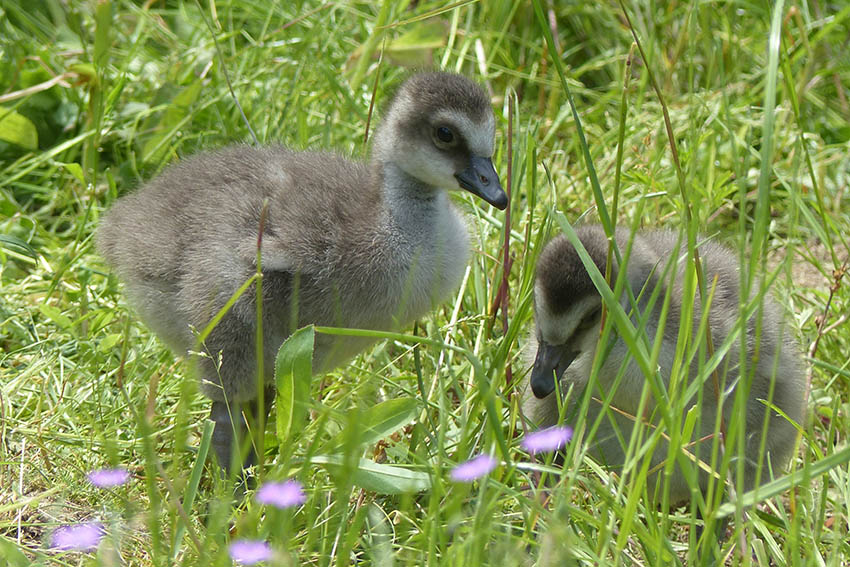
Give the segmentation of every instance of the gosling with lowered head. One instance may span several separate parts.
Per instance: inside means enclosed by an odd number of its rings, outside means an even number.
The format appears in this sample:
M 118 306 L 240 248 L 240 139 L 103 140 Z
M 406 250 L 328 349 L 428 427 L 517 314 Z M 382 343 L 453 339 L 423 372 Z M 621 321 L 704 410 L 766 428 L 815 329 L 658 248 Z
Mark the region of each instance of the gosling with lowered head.
M 536 354 L 524 400 L 525 413 L 539 426 L 553 425 L 560 418 L 554 380 L 559 380 L 561 393 L 574 386 L 566 411 L 568 416 L 589 381 L 599 338 L 602 301 L 575 248 L 564 236 L 558 236 L 547 245 L 538 259 L 534 292 L 535 308 L 535 333 L 530 343 Z M 755 317 L 747 321 L 746 351 L 748 372 L 753 374 L 745 410 L 745 447 L 733 453 L 744 456 L 744 485 L 747 490 L 755 488 L 765 412 L 769 412 L 764 447 L 772 471 L 779 471 L 789 459 L 796 433 L 794 425 L 765 404 L 769 401 L 798 424 L 804 417 L 804 376 L 799 349 L 784 326 L 781 310 L 773 300 L 765 296 L 758 342 Z M 626 291 L 618 301 L 634 322 L 646 315 L 645 334 L 651 341 L 659 327 L 664 296 L 671 284 L 669 310 L 661 340 L 658 368 L 664 384 L 667 388 L 674 364 L 682 308 L 686 247 L 673 231 L 657 230 L 636 233 L 628 261 L 626 286 L 637 300 L 638 313 L 634 312 Z M 589 445 L 591 455 L 610 467 L 622 467 L 646 379 L 622 339 L 615 337 L 592 385 L 593 391 L 585 421 L 590 428 L 603 410 L 601 400 L 611 394 L 611 407 Z M 697 244 L 707 284 L 718 281 L 708 312 L 708 324 L 715 347 L 720 346 L 737 327 L 740 292 L 737 254 L 714 242 L 706 241 Z M 716 369 L 720 378 L 724 420 L 730 422 L 736 390 L 742 386 L 739 371 L 740 341 L 734 342 Z M 718 403 L 713 380 L 709 378 L 701 385 L 701 429 L 683 443 L 701 440 L 700 459 L 709 461 Z M 596 266 L 604 274 L 608 247 L 606 235 L 599 225 L 581 226 L 575 231 Z M 689 499 L 692 493 L 678 463 L 669 484 L 670 503 L 679 504 Z M 668 458 L 668 445 L 662 438 L 651 455 L 651 471 Z M 693 308 L 693 337 L 697 333 L 702 314 L 701 302 L 698 297 Z M 625 251 L 630 234 L 618 229 L 615 238 L 621 251 Z M 657 425 L 661 420 L 652 412 L 656 404 L 651 401 L 642 417 Z M 680 255 L 672 280 L 665 268 L 674 254 Z M 696 379 L 699 365 L 695 356 L 688 366 L 689 380 Z M 626 359 L 625 374 L 612 394 L 619 370 Z M 704 493 L 708 476 L 700 469 L 699 486 Z M 660 293 L 653 306 L 648 306 L 654 289 L 660 286 Z M 646 481 L 652 495 L 657 475 L 653 475 Z M 760 479 L 770 475 L 765 464 Z M 698 403 L 695 395 L 685 409 Z M 697 450 L 694 444 L 686 447 L 691 454 Z M 612 282 L 619 271 L 615 264 Z
M 170 168 L 136 192 L 119 199 L 103 219 L 97 235 L 97 247 L 124 282 L 129 301 L 146 324 L 174 351 L 183 354 L 198 347 L 193 329 L 201 330 L 256 270 L 258 232 L 265 201 L 267 208 L 262 237 L 264 381 L 271 385 L 277 348 L 295 329 L 308 324 L 382 330 L 396 329 L 423 315 L 457 289 L 469 259 L 469 237 L 463 217 L 450 202 L 447 190 L 462 188 L 503 210 L 508 202 L 491 160 L 494 148 L 494 118 L 489 99 L 477 84 L 457 74 L 429 72 L 413 75 L 400 86 L 374 136 L 371 159 L 365 164 L 327 152 L 298 152 L 277 146 L 256 148 L 238 145 L 193 156 Z M 213 443 L 221 465 L 227 468 L 233 455 L 233 434 L 242 428 L 239 408 L 255 401 L 257 394 L 255 290 L 247 289 L 210 333 L 202 347 L 210 356 L 196 358 L 202 391 L 213 400 L 210 417 L 216 422 Z M 374 342 L 371 338 L 316 336 L 314 370 L 321 372 L 337 367 Z

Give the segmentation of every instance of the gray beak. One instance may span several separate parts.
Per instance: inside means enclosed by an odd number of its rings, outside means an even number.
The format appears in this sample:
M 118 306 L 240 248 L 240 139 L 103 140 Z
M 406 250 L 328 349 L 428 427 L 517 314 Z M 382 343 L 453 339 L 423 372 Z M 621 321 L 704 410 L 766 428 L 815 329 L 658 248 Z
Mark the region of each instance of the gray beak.
M 467 168 L 455 175 L 460 187 L 481 198 L 502 211 L 507 207 L 508 201 L 507 196 L 502 187 L 497 173 L 490 158 L 473 156 Z
M 538 349 L 531 375 L 530 381 L 532 392 L 536 398 L 543 399 L 552 393 L 555 389 L 556 383 L 579 353 L 566 351 L 563 345 L 552 345 L 540 340 Z

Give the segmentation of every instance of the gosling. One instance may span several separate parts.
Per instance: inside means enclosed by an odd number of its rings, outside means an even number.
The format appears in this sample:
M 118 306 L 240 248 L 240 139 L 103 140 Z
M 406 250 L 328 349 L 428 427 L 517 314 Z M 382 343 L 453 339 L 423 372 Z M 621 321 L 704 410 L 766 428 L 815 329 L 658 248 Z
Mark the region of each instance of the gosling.
M 489 99 L 477 84 L 457 74 L 429 72 L 411 76 L 398 90 L 374 136 L 370 162 L 352 161 L 330 152 L 298 152 L 277 146 L 256 148 L 240 145 L 199 154 L 174 165 L 136 192 L 118 200 L 104 218 L 97 233 L 97 247 L 125 285 L 128 300 L 145 323 L 177 354 L 198 349 L 194 330 L 201 331 L 256 270 L 258 236 L 265 202 L 261 255 L 263 306 L 263 349 L 266 389 L 272 384 L 276 350 L 295 329 L 309 324 L 389 331 L 414 321 L 457 290 L 470 257 L 470 242 L 464 218 L 450 202 L 447 190 L 464 189 L 502 210 L 508 202 L 492 162 L 495 122 Z M 257 399 L 256 328 L 256 292 L 249 287 L 212 330 L 202 348 L 211 356 L 195 357 L 202 392 L 212 400 L 213 444 L 221 466 L 229 470 L 237 437 L 244 426 L 240 413 Z M 314 347 L 313 371 L 324 372 L 339 366 L 373 343 L 374 339 L 318 335 Z
M 530 342 L 536 354 L 524 396 L 524 410 L 538 426 L 554 425 L 559 417 L 555 379 L 559 380 L 562 394 L 573 384 L 573 394 L 567 404 L 566 415 L 576 408 L 584 388 L 588 383 L 600 333 L 602 301 L 575 249 L 565 237 L 559 235 L 546 246 L 538 259 L 534 292 L 535 312 L 535 333 Z M 751 388 L 746 399 L 745 447 L 733 454 L 744 456 L 744 486 L 747 491 L 755 487 L 766 407 L 766 399 L 787 415 L 787 419 L 770 409 L 765 445 L 765 462 L 776 472 L 788 462 L 797 432 L 791 421 L 801 424 L 804 414 L 804 377 L 799 349 L 784 326 L 781 311 L 774 301 L 765 297 L 758 358 L 754 357 L 755 319 L 748 321 L 747 345 L 748 371 L 755 365 Z M 649 316 L 644 335 L 655 338 L 664 297 L 671 279 L 664 269 L 673 254 L 679 254 L 658 363 L 660 376 L 667 387 L 673 367 L 682 306 L 686 249 L 674 232 L 664 230 L 636 233 L 627 267 L 626 286 L 637 300 L 639 312 Z M 646 379 L 622 339 L 617 336 L 592 385 L 593 391 L 585 421 L 590 428 L 602 411 L 601 399 L 610 394 L 623 361 L 629 358 L 622 381 L 612 395 L 611 407 L 588 446 L 591 454 L 602 463 L 614 469 L 623 465 Z M 717 286 L 709 308 L 708 323 L 715 347 L 721 345 L 737 324 L 739 308 L 739 273 L 736 253 L 710 240 L 697 245 L 708 287 L 717 278 Z M 683 443 L 700 440 L 700 460 L 709 462 L 717 405 L 714 381 L 710 378 L 702 384 L 701 429 Z M 718 366 L 725 422 L 729 424 L 738 383 L 740 343 L 736 340 Z M 599 271 L 605 273 L 608 242 L 601 226 L 581 226 L 575 231 Z M 691 499 L 690 488 L 678 463 L 669 484 L 670 504 L 681 504 Z M 651 470 L 658 471 L 669 456 L 668 445 L 662 438 L 651 456 Z M 625 291 L 619 302 L 637 327 L 637 316 Z M 695 299 L 692 333 L 696 336 L 701 315 L 701 300 Z M 661 420 L 652 413 L 655 405 L 651 401 L 642 418 L 656 425 Z M 624 253 L 630 234 L 618 230 L 615 240 Z M 655 473 L 647 481 L 651 498 L 660 502 L 660 494 L 652 493 L 658 479 Z M 704 495 L 709 476 L 700 468 L 699 484 Z M 697 378 L 697 360 L 690 362 L 689 380 Z M 661 292 L 650 311 L 649 300 L 656 287 Z M 766 463 L 759 476 L 763 480 L 770 475 Z M 685 410 L 698 403 L 695 395 Z M 690 444 L 687 449 L 692 455 L 697 448 Z M 615 265 L 612 282 L 618 276 Z

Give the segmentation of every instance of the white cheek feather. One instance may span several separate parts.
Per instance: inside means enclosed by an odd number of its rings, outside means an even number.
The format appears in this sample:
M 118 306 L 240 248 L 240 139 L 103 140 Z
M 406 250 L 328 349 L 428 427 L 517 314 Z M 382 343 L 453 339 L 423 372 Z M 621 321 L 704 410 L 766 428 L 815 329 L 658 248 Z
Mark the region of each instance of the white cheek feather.
M 539 326 L 543 340 L 549 344 L 554 345 L 561 345 L 566 343 L 570 336 L 575 325 L 565 314 L 555 315 L 541 311 L 539 318 L 540 319 Z
M 436 150 L 426 152 L 419 149 L 408 153 L 409 158 L 398 163 L 408 174 L 431 186 L 446 189 L 453 189 L 458 187 L 458 182 L 454 176 L 455 172 L 453 162 Z

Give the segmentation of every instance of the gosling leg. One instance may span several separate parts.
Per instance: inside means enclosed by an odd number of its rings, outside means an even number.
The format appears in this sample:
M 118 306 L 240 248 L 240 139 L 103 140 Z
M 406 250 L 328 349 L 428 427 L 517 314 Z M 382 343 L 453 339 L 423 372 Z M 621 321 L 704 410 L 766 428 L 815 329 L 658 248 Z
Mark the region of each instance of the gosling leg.
M 234 459 L 234 448 L 239 446 L 234 443 L 234 439 L 240 439 L 245 429 L 245 425 L 241 410 L 238 406 L 229 406 L 225 402 L 215 401 L 211 404 L 210 417 L 215 425 L 212 437 L 212 445 L 217 457 L 219 466 L 228 474 L 231 470 Z
M 260 462 L 253 443 L 250 442 L 246 452 L 242 450 L 245 440 L 245 433 L 247 429 L 245 415 L 256 415 L 258 408 L 257 400 L 251 400 L 239 406 L 232 405 L 228 412 L 228 406 L 225 402 L 213 401 L 210 412 L 210 418 L 215 424 L 212 439 L 212 444 L 217 456 L 219 464 L 226 473 L 230 474 L 235 456 L 242 464 L 242 469 L 248 468 Z M 274 388 L 267 388 L 264 393 L 263 426 L 267 423 L 274 397 Z M 251 423 L 257 427 L 260 420 L 253 418 Z M 262 450 L 262 446 L 256 449 Z

